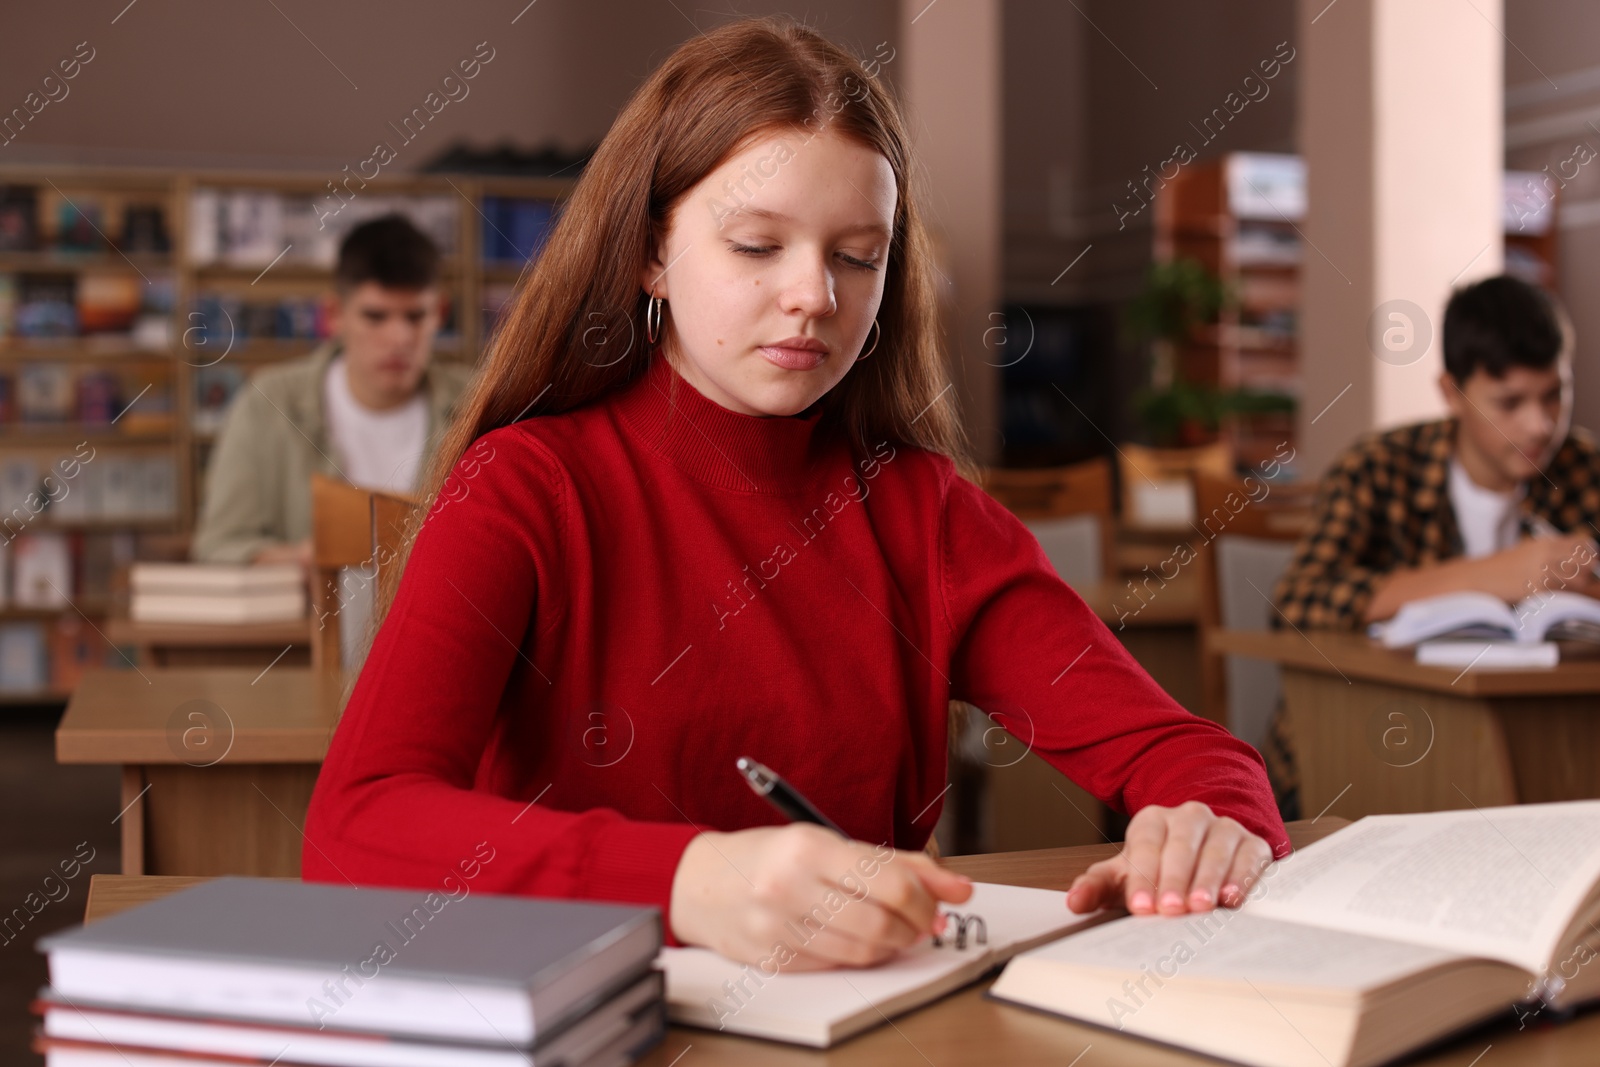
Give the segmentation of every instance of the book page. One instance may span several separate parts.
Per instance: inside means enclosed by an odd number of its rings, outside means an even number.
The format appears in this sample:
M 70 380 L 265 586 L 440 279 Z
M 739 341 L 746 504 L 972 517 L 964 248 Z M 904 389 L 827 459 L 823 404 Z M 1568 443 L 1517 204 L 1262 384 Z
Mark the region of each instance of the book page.
M 1168 982 L 1201 979 L 1239 982 L 1243 993 L 1258 996 L 1246 985 L 1315 989 L 1353 995 L 1442 964 L 1465 959 L 1460 954 L 1425 946 L 1270 919 L 1243 911 L 1221 909 L 1188 916 L 1128 916 L 1027 952 L 1025 959 L 1107 970 L 1108 995 L 1123 999 L 1149 997 Z M 1121 984 L 1131 973 L 1135 988 L 1126 991 Z
M 877 967 L 803 971 L 783 970 L 779 956 L 768 965 L 738 963 L 703 947 L 662 948 L 657 961 L 666 973 L 669 1016 L 676 1021 L 747 1033 L 767 1034 L 775 1027 L 796 1030 L 821 1028 L 876 1005 L 884 1005 L 962 972 L 977 969 L 972 978 L 1026 948 L 1104 919 L 1103 911 L 1081 916 L 1067 909 L 1065 892 L 976 882 L 968 902 L 943 905 L 941 911 L 983 917 L 988 944 L 979 944 L 970 925 L 965 949 L 957 949 L 949 938 L 937 949 L 926 938 Z M 785 939 L 792 948 L 800 943 L 795 939 Z
M 1534 594 L 1517 603 L 1514 608 L 1524 639 L 1542 638 L 1552 630 L 1566 623 L 1588 624 L 1589 627 L 1600 626 L 1600 601 L 1584 594 L 1556 590 L 1542 594 Z M 1580 626 L 1575 628 L 1578 635 L 1585 633 L 1586 627 Z
M 1518 635 L 1517 617 L 1510 607 L 1494 595 L 1475 591 L 1464 591 L 1425 598 L 1405 603 L 1389 622 L 1373 624 L 1370 630 L 1387 647 L 1406 647 L 1420 641 L 1453 633 L 1487 636 L 1492 635 L 1510 637 Z
M 1402 940 L 1502 960 L 1536 973 L 1551 962 L 1567 925 L 1600 875 L 1600 801 L 1593 800 L 1404 815 L 1369 816 L 1269 867 L 1243 908 L 1252 914 Z

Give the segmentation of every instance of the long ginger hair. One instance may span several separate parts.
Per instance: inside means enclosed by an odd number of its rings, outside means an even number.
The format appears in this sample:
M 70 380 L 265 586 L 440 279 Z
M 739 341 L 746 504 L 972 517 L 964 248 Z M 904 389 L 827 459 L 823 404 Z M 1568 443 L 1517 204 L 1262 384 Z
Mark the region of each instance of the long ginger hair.
M 779 16 L 736 21 L 686 41 L 636 90 L 583 170 L 537 258 L 523 277 L 426 472 L 421 498 L 393 564 L 385 564 L 368 634 L 376 632 L 390 606 L 412 544 L 457 463 L 481 435 L 519 420 L 571 411 L 630 384 L 646 371 L 654 346 L 646 343 L 644 319 L 648 297 L 637 280 L 678 204 L 702 179 L 757 134 L 789 130 L 811 132 L 822 126 L 880 152 L 892 166 L 898 192 L 875 350 L 824 397 L 817 433 L 865 454 L 875 441 L 892 440 L 946 455 L 969 480 L 977 473 L 941 353 L 931 240 L 921 219 L 918 181 L 903 120 L 892 97 L 852 55 L 811 29 Z

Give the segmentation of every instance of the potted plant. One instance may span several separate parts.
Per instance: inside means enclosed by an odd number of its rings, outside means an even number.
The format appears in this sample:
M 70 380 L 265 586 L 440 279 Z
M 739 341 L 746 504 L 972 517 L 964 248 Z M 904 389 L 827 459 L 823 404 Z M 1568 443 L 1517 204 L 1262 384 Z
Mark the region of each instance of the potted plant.
M 1231 297 L 1222 281 L 1193 258 L 1182 257 L 1150 265 L 1143 288 L 1126 309 L 1125 324 L 1137 341 L 1150 341 L 1152 354 L 1150 384 L 1135 395 L 1134 402 L 1141 421 L 1157 446 L 1191 446 L 1215 440 L 1229 399 L 1217 388 L 1187 381 L 1179 357 L 1182 346 L 1190 341 L 1197 327 L 1215 323 Z

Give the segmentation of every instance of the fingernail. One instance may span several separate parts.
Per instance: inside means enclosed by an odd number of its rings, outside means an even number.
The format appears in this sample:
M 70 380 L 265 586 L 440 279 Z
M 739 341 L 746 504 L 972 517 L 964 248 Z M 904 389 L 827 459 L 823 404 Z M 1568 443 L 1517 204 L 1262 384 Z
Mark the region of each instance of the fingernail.
M 1221 892 L 1223 901 L 1230 906 L 1234 906 L 1240 901 L 1242 894 L 1240 887 L 1236 884 L 1231 883 L 1224 886 Z
M 1148 891 L 1140 890 L 1133 895 L 1131 908 L 1135 911 L 1147 911 L 1152 910 L 1153 906 L 1152 896 Z
M 1180 894 L 1175 891 L 1170 890 L 1163 893 L 1161 897 L 1161 907 L 1168 909 L 1181 909 L 1183 906 L 1183 900 Z
M 1211 892 L 1203 888 L 1197 888 L 1191 891 L 1190 898 L 1191 905 L 1200 908 L 1210 908 L 1214 902 Z

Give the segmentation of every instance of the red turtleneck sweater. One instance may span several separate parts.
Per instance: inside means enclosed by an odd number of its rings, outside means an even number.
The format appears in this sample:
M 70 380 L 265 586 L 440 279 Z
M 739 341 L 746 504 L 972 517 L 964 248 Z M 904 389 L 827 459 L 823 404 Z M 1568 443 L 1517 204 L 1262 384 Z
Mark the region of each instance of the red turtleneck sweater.
M 1279 855 L 1289 848 L 1258 753 L 1211 722 L 1189 714 L 1159 688 L 1054 570 L 1022 522 L 957 473 L 947 457 L 884 441 L 863 459 L 813 436 L 820 416 L 756 417 L 733 412 L 700 395 L 658 353 L 646 375 L 605 399 L 564 415 L 532 418 L 485 434 L 465 454 L 418 535 L 390 613 L 376 637 L 328 751 L 306 819 L 303 871 L 307 880 L 437 888 L 468 870 L 478 891 L 644 903 L 661 907 L 670 944 L 670 885 L 683 848 L 697 832 L 781 824 L 782 818 L 743 783 L 734 762 L 745 754 L 776 769 L 857 840 L 920 850 L 938 819 L 946 783 L 947 702 L 957 698 L 978 706 L 1071 779 L 1122 812 L 1198 799 L 1263 836 Z

